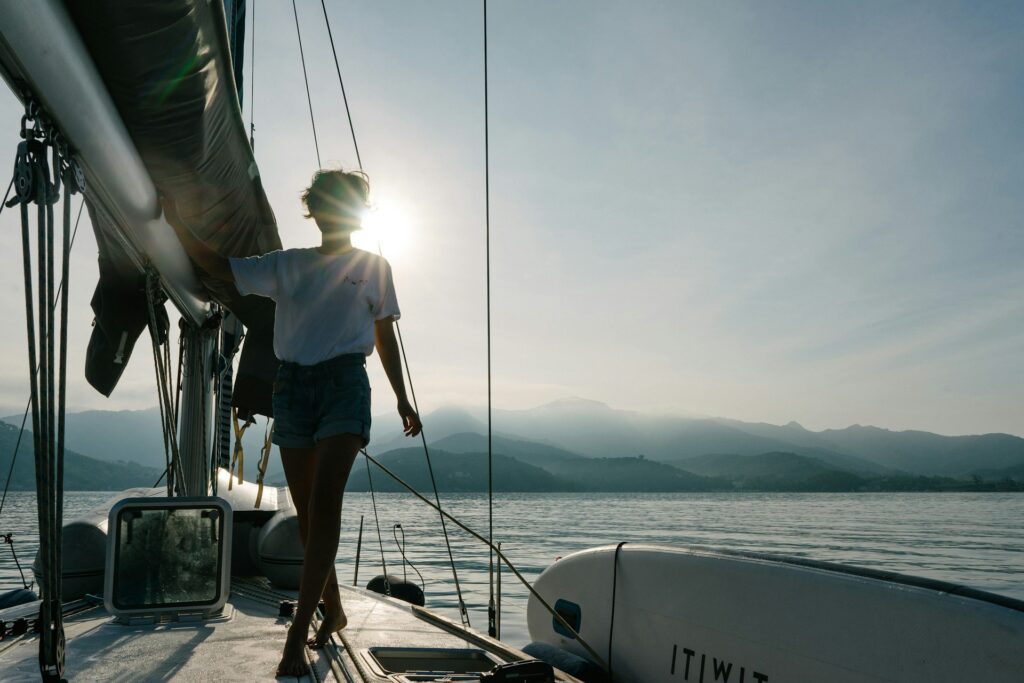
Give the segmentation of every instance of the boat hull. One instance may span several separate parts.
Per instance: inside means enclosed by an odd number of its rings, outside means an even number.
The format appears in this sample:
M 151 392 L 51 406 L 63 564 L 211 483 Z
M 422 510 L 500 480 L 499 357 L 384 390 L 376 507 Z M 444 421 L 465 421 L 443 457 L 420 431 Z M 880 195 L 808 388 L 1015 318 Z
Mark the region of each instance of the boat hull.
M 547 569 L 534 584 L 541 595 L 572 621 L 578 614 L 580 635 L 611 664 L 615 681 L 715 681 L 753 683 L 758 681 L 903 682 L 1020 681 L 1020 653 L 1024 651 L 1024 603 L 944 583 L 800 560 L 626 544 L 617 553 L 614 545 L 568 555 Z M 589 654 L 555 622 L 534 597 L 527 608 L 530 636 L 587 658 Z

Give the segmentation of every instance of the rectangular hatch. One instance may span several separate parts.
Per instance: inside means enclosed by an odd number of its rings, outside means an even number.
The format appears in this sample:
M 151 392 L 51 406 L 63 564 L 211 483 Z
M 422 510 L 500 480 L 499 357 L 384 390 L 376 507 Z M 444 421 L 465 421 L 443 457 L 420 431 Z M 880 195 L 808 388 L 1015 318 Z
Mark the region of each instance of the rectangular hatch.
M 479 649 L 370 647 L 369 653 L 381 670 L 387 674 L 405 674 L 408 680 L 434 680 L 433 676 L 440 674 L 448 674 L 454 676 L 449 680 L 477 680 L 480 673 L 490 671 L 498 662 Z M 417 674 L 430 675 L 430 678 L 418 679 Z M 477 674 L 466 679 L 453 677 Z
M 230 506 L 222 499 L 204 497 L 146 498 L 124 498 L 111 508 L 108 519 L 107 554 L 104 594 L 105 607 L 115 616 L 125 620 L 134 620 L 142 617 L 173 618 L 212 616 L 220 612 L 226 603 L 230 588 L 230 557 L 232 518 Z

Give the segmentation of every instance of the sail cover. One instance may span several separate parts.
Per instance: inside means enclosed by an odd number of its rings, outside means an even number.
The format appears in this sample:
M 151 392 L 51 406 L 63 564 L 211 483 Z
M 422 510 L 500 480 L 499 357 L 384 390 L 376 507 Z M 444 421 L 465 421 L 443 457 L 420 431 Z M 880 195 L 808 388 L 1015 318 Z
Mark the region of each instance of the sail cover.
M 211 251 L 223 256 L 250 256 L 282 248 L 274 215 L 268 202 L 242 120 L 223 4 L 204 0 L 95 0 L 64 3 L 159 193 L 168 219 L 189 256 Z M 108 395 L 116 384 L 134 342 L 143 329 L 138 314 L 145 298 L 139 274 L 110 232 L 116 228 L 99 207 L 89 206 L 100 251 L 100 280 L 94 299 L 97 319 L 87 358 L 87 378 L 99 390 Z M 235 386 L 235 404 L 246 411 L 270 415 L 272 382 L 277 363 L 272 350 L 273 302 L 262 297 L 241 297 L 232 284 L 212 278 L 197 267 L 198 275 L 211 296 L 232 311 L 248 328 Z M 235 47 L 240 50 L 242 36 L 234 35 Z

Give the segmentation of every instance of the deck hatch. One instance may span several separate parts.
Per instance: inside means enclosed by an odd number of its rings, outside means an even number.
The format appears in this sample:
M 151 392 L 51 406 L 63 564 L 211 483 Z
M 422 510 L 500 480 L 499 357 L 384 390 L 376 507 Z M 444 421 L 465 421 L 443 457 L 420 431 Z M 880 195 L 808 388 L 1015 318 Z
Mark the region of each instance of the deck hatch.
M 462 674 L 476 674 L 489 671 L 498 663 L 483 651 L 478 649 L 373 647 L 368 649 L 370 654 L 383 671 L 389 674 L 441 673 Z
M 118 618 L 134 618 L 147 615 L 173 616 L 217 613 L 224 607 L 229 591 L 229 561 L 231 542 L 231 509 L 224 500 L 209 498 L 146 498 L 126 498 L 111 508 L 108 519 L 107 563 L 104 596 L 107 609 Z

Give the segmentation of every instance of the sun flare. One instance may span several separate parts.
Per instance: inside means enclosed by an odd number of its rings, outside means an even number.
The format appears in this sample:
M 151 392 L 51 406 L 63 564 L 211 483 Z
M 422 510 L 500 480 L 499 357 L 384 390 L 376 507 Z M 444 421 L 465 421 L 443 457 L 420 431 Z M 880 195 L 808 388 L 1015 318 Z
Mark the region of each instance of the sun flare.
M 385 257 L 391 258 L 399 257 L 409 249 L 414 235 L 409 214 L 401 202 L 386 199 L 382 201 L 375 201 L 363 216 L 362 229 L 353 234 L 353 245 L 368 251 L 377 252 L 379 247 Z

